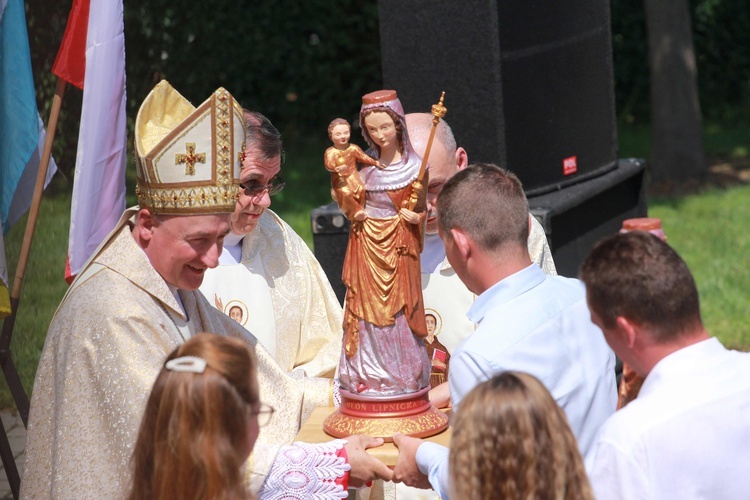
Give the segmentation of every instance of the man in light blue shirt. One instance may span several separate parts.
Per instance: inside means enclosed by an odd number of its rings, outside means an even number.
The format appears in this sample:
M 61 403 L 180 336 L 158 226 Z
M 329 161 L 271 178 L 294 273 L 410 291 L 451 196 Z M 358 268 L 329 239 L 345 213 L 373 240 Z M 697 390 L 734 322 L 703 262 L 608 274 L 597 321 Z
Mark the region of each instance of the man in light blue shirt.
M 545 274 L 531 262 L 527 247 L 529 230 L 528 205 L 520 182 L 514 174 L 492 165 L 478 164 L 461 171 L 446 183 L 438 199 L 438 224 L 448 259 L 459 277 L 477 297 L 467 316 L 479 326 L 474 333 L 459 345 L 452 357 L 449 378 L 453 407 L 457 408 L 463 398 L 474 386 L 500 372 L 510 370 L 527 372 L 540 379 L 565 411 L 582 453 L 586 457 L 593 446 L 597 430 L 616 409 L 615 359 L 600 330 L 591 322 L 583 285 L 578 280 Z M 400 452 L 393 479 L 419 486 L 431 486 L 445 499 L 449 497 L 448 448 L 397 434 L 394 438 Z

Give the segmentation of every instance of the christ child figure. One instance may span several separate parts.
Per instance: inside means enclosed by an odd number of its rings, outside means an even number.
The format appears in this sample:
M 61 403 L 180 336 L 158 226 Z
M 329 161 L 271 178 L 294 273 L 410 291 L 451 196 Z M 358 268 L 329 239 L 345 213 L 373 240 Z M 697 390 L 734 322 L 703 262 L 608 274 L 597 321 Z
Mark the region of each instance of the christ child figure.
M 351 127 L 348 121 L 342 118 L 336 118 L 329 124 L 328 135 L 334 145 L 326 150 L 324 156 L 325 168 L 331 172 L 331 194 L 341 210 L 348 219 L 362 222 L 367 216 L 364 209 L 365 193 L 365 187 L 357 170 L 357 162 L 367 165 L 385 168 L 385 164 L 381 163 L 364 153 L 360 147 L 354 144 L 350 144 Z

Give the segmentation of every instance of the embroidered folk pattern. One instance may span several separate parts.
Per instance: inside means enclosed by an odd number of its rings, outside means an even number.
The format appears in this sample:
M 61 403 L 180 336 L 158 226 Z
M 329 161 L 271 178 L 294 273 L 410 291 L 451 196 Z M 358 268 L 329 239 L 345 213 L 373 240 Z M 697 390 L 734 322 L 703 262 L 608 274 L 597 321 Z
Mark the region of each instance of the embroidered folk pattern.
M 336 479 L 342 477 L 351 468 L 344 458 L 336 454 L 347 442 L 343 440 L 335 440 L 330 442 L 321 444 L 308 444 L 299 442 L 281 448 L 277 456 L 276 461 L 259 495 L 262 500 L 273 499 L 282 499 L 305 500 L 310 498 L 321 499 L 344 499 L 348 497 L 348 493 L 341 485 L 336 483 Z

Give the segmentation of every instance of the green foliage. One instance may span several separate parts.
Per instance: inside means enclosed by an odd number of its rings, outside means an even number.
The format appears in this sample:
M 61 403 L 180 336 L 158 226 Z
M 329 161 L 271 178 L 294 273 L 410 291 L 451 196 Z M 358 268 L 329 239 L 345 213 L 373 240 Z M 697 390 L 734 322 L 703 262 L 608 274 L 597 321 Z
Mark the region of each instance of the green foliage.
M 750 11 L 746 0 L 693 0 L 694 11 L 693 15 L 694 35 L 699 76 L 699 84 L 704 115 L 725 121 L 748 120 L 750 100 L 750 54 L 745 48 L 750 46 Z
M 698 85 L 703 116 L 709 120 L 742 123 L 750 123 L 750 53 L 745 49 L 750 43 L 750 11 L 747 7 L 747 0 L 689 0 L 693 27 L 694 45 L 698 74 Z M 611 0 L 611 10 L 614 68 L 616 88 L 616 104 L 619 118 L 628 123 L 649 123 L 649 101 L 648 48 L 643 0 Z
M 219 86 L 225 86 L 244 106 L 263 112 L 284 132 L 298 131 L 302 133 L 323 129 L 334 115 L 353 112 L 349 108 L 357 108 L 361 95 L 380 86 L 379 40 L 376 3 L 372 0 L 366 2 L 311 0 L 304 2 L 281 0 L 273 2 L 234 2 L 223 0 L 201 3 L 153 0 L 126 5 L 125 27 L 128 64 L 128 91 L 134 110 L 152 85 L 165 77 L 192 102 L 199 103 Z M 342 101 L 347 106 L 340 110 Z
M 255 2 L 164 0 L 125 0 L 124 5 L 126 55 L 128 132 L 130 144 L 136 114 L 141 102 L 156 83 L 164 77 L 193 104 L 199 104 L 220 86 L 227 88 L 243 105 L 266 114 L 288 138 L 324 131 L 331 119 L 337 116 L 352 116 L 357 112 L 361 95 L 382 86 L 376 1 L 283 0 Z M 32 62 L 36 81 L 38 106 L 45 121 L 48 117 L 56 80 L 50 71 L 63 35 L 72 2 L 49 2 L 45 0 L 26 0 Z M 53 154 L 65 175 L 73 176 L 82 91 L 68 85 L 64 100 Z

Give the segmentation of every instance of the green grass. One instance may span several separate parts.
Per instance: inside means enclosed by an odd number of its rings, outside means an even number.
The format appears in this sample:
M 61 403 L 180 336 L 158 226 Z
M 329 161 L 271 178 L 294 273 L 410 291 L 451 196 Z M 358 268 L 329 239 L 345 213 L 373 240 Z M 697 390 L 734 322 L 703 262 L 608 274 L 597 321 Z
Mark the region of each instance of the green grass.
M 750 250 L 750 233 L 746 229 L 750 215 L 750 184 L 725 190 L 715 190 L 678 199 L 659 199 L 649 200 L 649 216 L 661 218 L 668 241 L 680 254 L 687 263 L 695 278 L 700 294 L 702 315 L 707 329 L 729 346 L 750 351 L 750 328 L 747 317 L 750 306 L 750 268 L 747 261 Z
M 48 197 L 43 197 L 35 233 L 21 292 L 19 306 L 11 344 L 11 353 L 26 393 L 31 394 L 35 372 L 44 343 L 48 326 L 67 288 L 67 284 L 64 279 L 70 212 L 70 192 L 72 188 L 68 186 L 66 191 L 61 188 L 58 193 Z M 10 229 L 5 238 L 7 263 L 12 286 L 28 216 L 26 215 Z M 0 396 L 0 408 L 8 407 L 12 400 L 4 378 L 2 377 Z M 60 179 L 56 179 L 56 188 L 65 183 Z
M 750 350 L 750 327 L 745 326 L 746 311 L 750 311 L 750 268 L 746 263 L 746 256 L 750 254 L 750 232 L 744 230 L 750 217 L 750 186 L 741 186 L 721 191 L 717 190 L 681 198 L 650 200 L 650 215 L 661 218 L 670 242 L 686 260 L 694 273 L 701 297 L 704 320 L 709 330 L 729 346 Z M 49 323 L 67 287 L 63 278 L 68 235 L 71 185 L 59 176 L 45 194 L 25 278 L 12 344 L 13 357 L 27 393 L 31 392 L 34 375 Z M 309 211 L 313 208 L 330 202 L 330 178 L 322 163 L 322 155 L 328 144 L 323 136 L 318 138 L 286 139 L 288 151 L 283 173 L 288 187 L 274 198 L 272 207 L 312 246 Z M 748 152 L 741 148 L 748 143 L 746 129 L 729 130 L 706 128 L 706 150 L 710 153 L 746 157 Z M 648 129 L 620 128 L 621 156 L 645 157 L 647 153 Z M 9 273 L 13 279 L 26 221 L 25 217 L 14 225 L 5 239 Z M 10 394 L 0 376 L 0 409 L 11 404 Z M 129 204 L 133 203 L 133 167 L 131 163 L 128 174 Z

